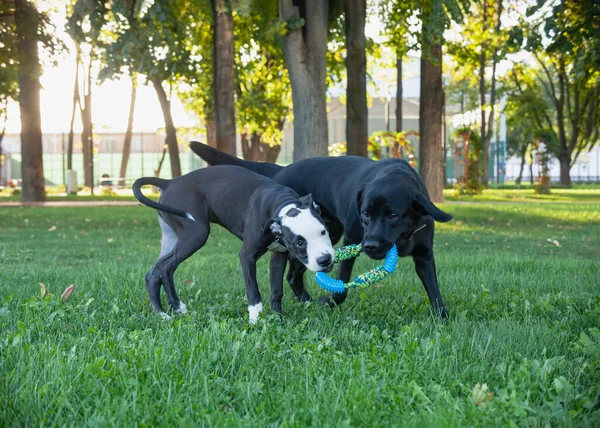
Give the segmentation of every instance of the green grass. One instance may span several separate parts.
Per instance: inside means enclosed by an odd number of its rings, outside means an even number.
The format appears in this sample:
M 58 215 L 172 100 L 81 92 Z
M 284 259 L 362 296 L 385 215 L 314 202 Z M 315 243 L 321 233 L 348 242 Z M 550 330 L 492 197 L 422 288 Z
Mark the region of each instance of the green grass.
M 484 189 L 482 193 L 477 195 L 458 195 L 454 189 L 445 189 L 444 194 L 446 201 L 486 202 L 566 202 L 589 203 L 600 203 L 600 188 L 591 187 L 587 187 L 570 189 L 552 189 L 550 194 L 545 195 L 541 194 L 535 194 L 532 188 L 519 189 L 515 188 L 511 189 Z
M 256 326 L 248 326 L 244 287 L 237 255 L 241 243 L 216 226 L 206 247 L 182 265 L 176 274 L 177 291 L 192 313 L 165 321 L 152 313 L 142 279 L 159 251 L 159 231 L 154 210 L 142 207 L 56 208 L 0 208 L 0 398 L 0 425 L 95 425 L 350 426 L 597 426 L 600 422 L 600 291 L 598 278 L 600 250 L 600 204 L 543 203 L 446 205 L 456 218 L 436 230 L 436 259 L 441 289 L 452 318 L 445 323 L 431 316 L 428 299 L 409 259 L 402 259 L 396 273 L 376 288 L 352 291 L 346 303 L 332 311 L 316 304 L 299 305 L 286 285 L 283 322 L 267 311 Z M 261 259 L 257 273 L 264 301 L 268 302 L 268 259 Z M 69 284 L 76 284 L 76 291 L 65 303 L 59 296 Z M 356 272 L 364 271 L 376 263 L 360 257 Z M 323 294 L 309 277 L 309 290 L 315 298 Z M 39 282 L 45 284 L 53 295 L 41 299 Z

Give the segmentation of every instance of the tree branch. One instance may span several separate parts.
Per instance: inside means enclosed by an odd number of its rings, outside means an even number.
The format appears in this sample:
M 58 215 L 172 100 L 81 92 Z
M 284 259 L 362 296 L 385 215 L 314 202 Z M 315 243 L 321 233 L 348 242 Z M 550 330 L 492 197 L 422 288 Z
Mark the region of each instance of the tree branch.
M 542 67 L 548 79 L 548 82 L 550 86 L 550 90 L 548 89 L 546 84 L 544 83 L 543 79 L 539 78 L 540 81 L 546 90 L 548 94 L 553 100 L 556 106 L 558 107 L 559 101 L 556 95 L 556 90 L 553 83 L 552 77 L 548 69 L 543 61 L 539 57 L 537 54 L 534 54 L 535 58 Z

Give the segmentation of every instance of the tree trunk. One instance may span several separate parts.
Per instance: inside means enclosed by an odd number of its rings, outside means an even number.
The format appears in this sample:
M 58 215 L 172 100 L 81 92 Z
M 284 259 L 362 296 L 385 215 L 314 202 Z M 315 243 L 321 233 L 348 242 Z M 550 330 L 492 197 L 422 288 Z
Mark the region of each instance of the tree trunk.
M 1 187 L 3 185 L 3 181 L 2 172 L 3 163 L 2 142 L 4 138 L 6 130 L 7 118 L 7 113 L 5 110 L 4 119 L 4 123 L 2 131 L 0 134 L 0 185 Z
M 119 176 L 119 186 L 124 188 L 128 162 L 131 150 L 132 132 L 137 90 L 137 74 L 133 71 L 131 77 L 132 88 L 129 111 L 128 124 L 124 140 Z
M 482 165 L 482 184 L 486 189 L 489 185 L 489 159 L 490 155 L 489 150 L 495 125 L 494 120 L 496 93 L 496 71 L 498 59 L 497 49 L 500 47 L 494 45 L 492 57 L 492 74 L 490 86 L 490 110 L 488 118 L 486 135 L 482 135 L 483 148 Z M 496 34 L 499 34 L 501 27 L 502 0 L 498 0 L 498 8 L 497 12 L 498 16 L 495 27 Z M 485 115 L 483 115 L 484 121 L 485 119 Z
M 214 114 L 214 106 L 206 103 L 204 107 L 204 112 L 205 124 L 207 136 L 207 144 L 212 147 L 217 148 L 216 129 Z
M 84 175 L 84 185 L 90 188 L 93 194 L 93 156 L 92 152 L 93 146 L 93 132 L 92 119 L 91 102 L 92 98 L 91 85 L 91 76 L 92 60 L 91 57 L 88 66 L 86 83 L 84 86 L 83 106 L 80 102 L 80 109 L 82 124 L 82 144 Z
M 241 142 L 243 159 L 252 161 L 269 162 L 274 163 L 276 160 L 281 148 L 281 145 L 270 146 L 262 141 L 259 135 L 255 133 L 249 136 L 246 132 L 241 135 Z
M 516 181 L 516 185 L 520 185 L 522 181 L 522 177 L 526 160 L 525 160 L 527 149 L 529 145 L 528 143 L 524 144 L 524 145 L 520 154 L 521 163 L 518 177 Z
M 288 23 L 288 33 L 283 38 L 284 57 L 289 76 L 292 89 L 294 124 L 294 161 L 310 157 L 328 155 L 328 130 L 326 104 L 326 56 L 328 29 L 328 18 L 329 0 L 305 0 L 296 2 L 300 7 L 294 5 L 292 0 L 280 0 L 280 17 Z M 300 19 L 304 19 L 304 25 L 300 27 L 298 23 Z
M 366 9 L 366 0 L 344 0 L 347 53 L 346 59 L 347 77 L 347 114 L 346 127 L 347 155 L 351 155 L 367 157 L 368 137 L 368 114 L 366 84 L 366 57 L 365 48 L 366 42 L 365 31 Z
M 567 152 L 562 152 L 558 155 L 560 166 L 560 184 L 566 187 L 571 187 L 572 185 L 570 174 L 571 162 L 570 156 Z
M 176 130 L 173 121 L 170 108 L 170 104 L 159 77 L 155 76 L 150 79 L 153 84 L 159 100 L 165 123 L 166 135 L 165 142 L 168 148 L 170 160 L 172 179 L 181 176 L 181 168 L 179 156 L 179 152 L 176 134 Z
M 80 103 L 79 84 L 79 67 L 81 60 L 80 51 L 79 46 L 76 46 L 76 73 L 74 85 L 73 95 L 73 99 L 72 112 L 68 137 L 67 154 L 67 170 L 73 170 L 72 160 L 73 156 L 74 138 L 74 125 L 77 107 L 77 104 Z
M 214 92 L 216 135 L 217 148 L 222 151 L 235 156 L 236 152 L 235 98 L 234 67 L 234 48 L 233 19 L 230 0 L 212 0 L 212 4 L 214 16 L 213 56 Z
M 534 161 L 534 157 L 532 153 L 531 152 L 530 157 L 529 171 L 530 173 L 530 184 L 532 185 L 534 184 L 533 165 Z
M 402 53 L 398 52 L 396 54 L 397 84 L 396 99 L 396 132 L 402 132 L 403 128 L 403 77 L 402 72 L 403 62 Z
M 15 0 L 15 22 L 18 41 L 19 63 L 18 73 L 19 89 L 19 100 L 21 119 L 22 187 L 21 201 L 42 201 L 46 200 L 45 193 L 40 105 L 40 84 L 39 79 L 41 72 L 38 54 L 38 30 L 39 20 L 38 13 L 33 4 L 26 0 Z
M 443 202 L 444 172 L 444 157 L 442 134 L 444 102 L 442 80 L 442 50 L 440 44 L 425 45 L 421 58 L 421 76 L 419 118 L 420 145 L 419 152 L 419 173 L 428 190 L 432 202 Z

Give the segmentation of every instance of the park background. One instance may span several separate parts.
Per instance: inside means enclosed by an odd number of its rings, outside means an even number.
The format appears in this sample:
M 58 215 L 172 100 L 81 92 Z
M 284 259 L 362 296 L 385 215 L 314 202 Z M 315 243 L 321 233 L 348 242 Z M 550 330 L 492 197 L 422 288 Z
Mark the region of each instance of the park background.
M 600 189 L 598 183 L 600 1 L 536 0 L 230 0 L 0 0 L 0 131 L 3 186 L 0 203 L 0 425 L 237 426 L 600 426 L 600 292 L 597 269 L 600 258 Z M 160 234 L 155 211 L 135 202 L 128 186 L 138 176 L 158 174 L 166 179 L 202 165 L 185 144 L 195 138 L 242 157 L 286 163 L 312 156 L 351 154 L 376 158 L 399 156 L 414 164 L 437 205 L 454 216 L 453 221 L 435 226 L 435 256 L 440 289 L 451 316 L 446 322 L 436 318 L 410 259 L 401 259 L 395 273 L 375 287 L 351 291 L 346 302 L 332 311 L 313 302 L 299 304 L 285 287 L 283 321 L 266 309 L 256 326 L 249 326 L 238 254 L 241 243 L 216 224 L 205 247 L 180 266 L 175 276 L 177 290 L 190 312 L 165 321 L 151 311 L 143 279 L 159 252 Z M 267 256 L 257 264 L 257 277 L 263 297 L 269 296 Z M 68 163 L 79 176 L 74 195 L 65 194 Z M 377 263 L 360 256 L 354 271 L 368 271 Z M 307 274 L 307 290 L 317 299 L 324 294 Z

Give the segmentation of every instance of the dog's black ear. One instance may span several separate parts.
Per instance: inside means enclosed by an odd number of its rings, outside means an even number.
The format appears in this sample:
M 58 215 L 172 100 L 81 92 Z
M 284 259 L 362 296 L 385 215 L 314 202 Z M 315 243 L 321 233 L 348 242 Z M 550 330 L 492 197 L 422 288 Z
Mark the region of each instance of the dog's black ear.
M 412 204 L 415 210 L 423 215 L 428 215 L 432 216 L 435 221 L 442 222 L 446 222 L 450 221 L 453 217 L 449 214 L 443 211 L 438 208 L 426 197 L 420 193 L 415 193 L 413 197 Z
M 356 198 L 356 208 L 357 214 L 359 218 L 362 218 L 361 208 L 362 204 L 362 200 L 363 192 L 364 187 L 358 191 Z
M 275 218 L 272 218 L 268 220 L 263 229 L 263 235 L 267 235 L 271 234 L 279 238 L 280 237 L 282 236 L 282 226 L 279 219 Z
M 314 204 L 313 197 L 312 199 L 312 194 L 309 193 L 308 195 L 304 196 L 299 199 L 300 205 L 301 203 L 300 209 L 306 209 L 310 207 L 310 206 Z

